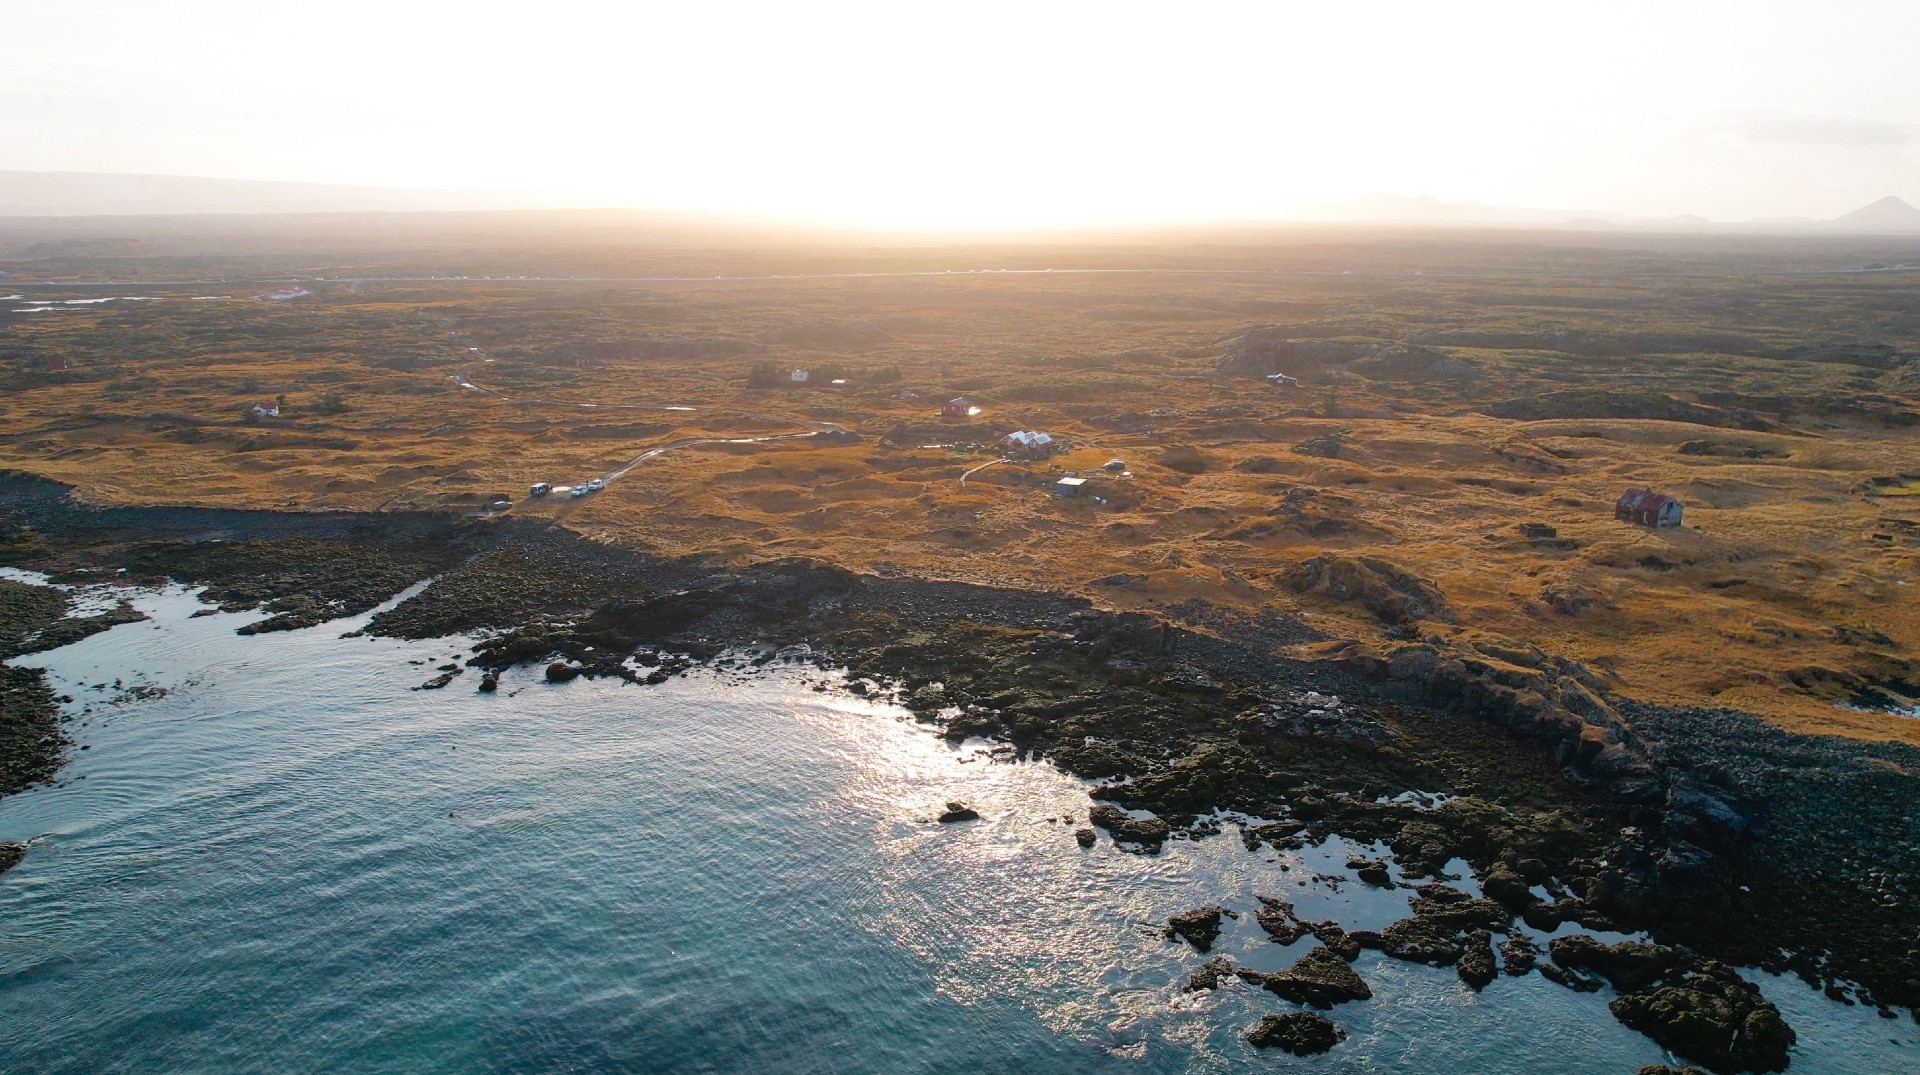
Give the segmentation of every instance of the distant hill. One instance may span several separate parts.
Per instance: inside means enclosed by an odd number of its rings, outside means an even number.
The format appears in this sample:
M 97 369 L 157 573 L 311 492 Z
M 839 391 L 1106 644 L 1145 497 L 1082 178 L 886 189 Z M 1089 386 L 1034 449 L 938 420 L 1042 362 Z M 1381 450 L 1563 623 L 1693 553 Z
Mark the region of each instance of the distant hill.
M 228 214 L 543 209 L 571 207 L 563 200 L 512 191 L 403 189 L 173 176 L 69 172 L 0 171 L 0 216 L 163 215 L 217 213 Z
M 1849 230 L 1884 232 L 1920 232 L 1920 209 L 1895 196 L 1888 196 L 1833 220 L 1835 226 Z
M 1337 221 L 1359 223 L 1456 225 L 1511 225 L 1605 227 L 1625 220 L 1621 215 L 1590 210 L 1565 210 L 1494 206 L 1471 201 L 1444 202 L 1429 196 L 1408 197 L 1383 193 L 1372 193 L 1342 204 L 1322 208 L 1318 215 Z

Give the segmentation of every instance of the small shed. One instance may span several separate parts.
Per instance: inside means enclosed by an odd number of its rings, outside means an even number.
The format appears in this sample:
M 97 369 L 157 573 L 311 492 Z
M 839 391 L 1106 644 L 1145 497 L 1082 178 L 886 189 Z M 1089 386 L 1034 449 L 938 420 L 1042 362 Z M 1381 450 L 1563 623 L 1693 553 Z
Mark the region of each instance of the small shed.
M 66 358 L 58 356 L 52 356 L 46 359 L 46 372 L 51 373 L 62 372 L 68 370 L 68 362 Z
M 1278 387 L 1295 386 L 1299 384 L 1298 378 L 1284 373 L 1277 372 L 1266 376 L 1268 381 Z
M 1615 511 L 1617 519 L 1648 527 L 1679 527 L 1682 523 L 1682 505 L 1669 496 L 1638 488 L 1629 488 L 1617 499 Z
M 793 383 L 806 383 L 810 377 L 810 372 L 805 369 L 795 369 L 791 371 L 790 380 Z
M 1052 487 L 1052 495 L 1057 498 L 1065 498 L 1081 495 L 1085 490 L 1087 479 L 1075 476 L 1059 478 Z
M 973 405 L 971 400 L 967 397 L 962 396 L 951 399 L 942 404 L 940 408 L 940 416 L 945 417 L 969 417 L 973 412 Z

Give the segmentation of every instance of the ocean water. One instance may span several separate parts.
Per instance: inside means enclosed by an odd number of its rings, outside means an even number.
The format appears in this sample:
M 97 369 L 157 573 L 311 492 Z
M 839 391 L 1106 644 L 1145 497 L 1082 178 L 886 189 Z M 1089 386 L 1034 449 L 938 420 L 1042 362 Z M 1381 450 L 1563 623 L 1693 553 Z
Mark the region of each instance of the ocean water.
M 26 862 L 0 880 L 0 1070 L 8 1072 L 1211 1072 L 1279 1068 L 1326 1072 L 1630 1072 L 1665 1056 L 1606 1012 L 1607 993 L 1580 996 L 1531 975 L 1471 993 L 1451 972 L 1363 955 L 1357 966 L 1376 996 L 1329 1013 L 1350 1035 L 1328 1055 L 1302 1060 L 1245 1046 L 1243 1032 L 1286 1002 L 1240 983 L 1192 996 L 1179 987 L 1204 957 L 1158 932 L 1168 914 L 1215 901 L 1240 910 L 1215 949 L 1262 970 L 1285 967 L 1316 942 L 1274 946 L 1251 920 L 1255 894 L 1286 896 L 1307 916 L 1376 928 L 1406 913 L 1406 893 L 1316 878 L 1344 874 L 1345 844 L 1292 854 L 1248 853 L 1234 836 L 1173 844 L 1157 858 L 1076 846 L 1062 816 L 1086 817 L 1086 786 L 1043 764 L 1011 760 L 978 743 L 950 747 L 893 705 L 850 695 L 835 676 L 797 663 L 711 668 L 652 687 L 579 680 L 556 687 L 521 669 L 486 697 L 468 672 L 442 691 L 413 691 L 466 644 L 340 638 L 366 618 L 244 639 L 232 631 L 257 614 L 204 616 L 190 592 L 144 592 L 135 603 L 153 617 L 17 663 L 46 667 L 71 704 L 77 747 L 59 785 L 0 800 L 0 840 L 33 842 Z M 1914 1024 L 1832 1004 L 1792 979 L 1760 979 L 1802 1036 L 1794 1071 L 1854 1073 L 1920 1070 Z M 952 826 L 931 821 L 948 799 L 972 803 L 984 820 Z

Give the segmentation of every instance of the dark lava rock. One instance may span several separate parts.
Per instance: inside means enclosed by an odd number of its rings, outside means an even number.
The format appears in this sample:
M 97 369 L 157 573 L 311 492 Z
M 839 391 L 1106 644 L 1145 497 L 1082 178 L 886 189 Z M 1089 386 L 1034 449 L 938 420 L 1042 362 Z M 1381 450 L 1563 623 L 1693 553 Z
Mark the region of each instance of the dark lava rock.
M 1538 949 L 1530 939 L 1524 936 L 1516 935 L 1505 941 L 1500 948 L 1503 972 L 1511 976 L 1522 976 L 1533 970 L 1538 962 Z
M 1372 886 L 1392 888 L 1393 884 L 1389 871 L 1389 865 L 1386 861 L 1366 858 L 1361 856 L 1352 856 L 1346 862 L 1347 868 L 1354 870 L 1359 879 Z
M 1537 901 L 1524 877 L 1520 873 L 1504 863 L 1495 863 L 1481 879 L 1481 888 L 1486 897 L 1493 900 L 1509 910 L 1520 911 Z
M 1349 963 L 1358 958 L 1361 948 L 1358 942 L 1345 932 L 1343 928 L 1330 920 L 1303 923 L 1327 949 Z
M 1307 1056 L 1326 1052 L 1345 1037 L 1345 1031 L 1324 1017 L 1310 1012 L 1297 1012 L 1267 1016 L 1246 1036 L 1249 1044 L 1262 1048 L 1277 1047 L 1297 1056 Z
M 1170 834 L 1170 829 L 1166 822 L 1158 818 L 1135 819 L 1120 808 L 1107 804 L 1099 804 L 1092 808 L 1090 816 L 1094 825 L 1107 829 L 1116 844 L 1130 844 L 1154 852 L 1159 851 Z
M 449 684 L 453 678 L 460 674 L 462 670 L 456 668 L 451 671 L 444 671 L 439 675 L 421 684 L 416 690 L 435 690 L 443 688 Z
M 1418 887 L 1418 894 L 1409 904 L 1415 918 L 1421 921 L 1429 931 L 1459 932 L 1472 929 L 1505 930 L 1513 916 L 1493 900 L 1473 897 L 1440 883 L 1428 883 Z
M 1486 930 L 1474 930 L 1467 935 L 1465 950 L 1456 968 L 1459 978 L 1477 992 L 1496 979 L 1497 973 L 1490 935 Z
M 548 665 L 545 676 L 549 683 L 563 683 L 577 677 L 581 672 L 580 668 L 563 661 L 555 661 Z
M 478 691 L 485 693 L 492 693 L 498 689 L 499 682 L 498 673 L 488 670 L 481 678 L 478 685 Z
M 1716 1073 L 1785 1071 L 1796 1035 L 1780 1015 L 1776 1007 L 1762 998 L 1758 988 L 1722 966 L 1713 965 L 1708 971 L 1687 974 L 1680 982 L 1617 997 L 1608 1006 L 1619 1020 L 1679 1056 L 1704 1065 Z
M 938 817 L 939 823 L 953 823 L 965 821 L 978 820 L 981 816 L 976 810 L 960 802 L 948 802 L 944 811 Z
M 1436 929 L 1432 923 L 1424 922 L 1416 917 L 1397 921 L 1381 931 L 1353 931 L 1349 936 L 1363 948 L 1376 949 L 1395 959 L 1438 966 L 1453 965 L 1464 953 L 1464 947 L 1456 938 L 1457 930 Z
M 1553 982 L 1578 992 L 1596 992 L 1603 986 L 1603 982 L 1598 978 L 1583 972 L 1566 969 L 1555 963 L 1549 962 L 1540 965 L 1539 969 L 1542 976 Z
M 1075 829 L 1074 836 L 1079 846 L 1083 848 L 1090 848 L 1096 843 L 1096 831 L 1088 826 Z
M 1235 972 L 1232 961 L 1222 955 L 1207 960 L 1189 978 L 1184 988 L 1184 992 L 1195 992 L 1217 989 L 1225 979 L 1234 976 Z
M 1703 1070 L 1690 1065 L 1680 1068 L 1676 1068 L 1665 1065 L 1648 1065 L 1639 1069 L 1636 1075 L 1704 1075 Z
M 1234 912 L 1218 906 L 1207 906 L 1174 915 L 1169 920 L 1164 933 L 1169 939 L 1182 938 L 1192 944 L 1198 951 L 1207 952 L 1220 933 L 1222 916 L 1237 917 Z
M 26 849 L 23 845 L 9 843 L 0 845 L 0 874 L 3 874 L 17 865 L 24 857 Z
M 1623 993 L 1645 990 L 1676 972 L 1682 964 L 1676 952 L 1657 945 L 1631 941 L 1625 941 L 1608 946 L 1586 934 L 1554 938 L 1548 946 L 1552 959 L 1562 967 L 1595 972 L 1604 977 Z
M 1309 932 L 1308 927 L 1296 917 L 1291 904 L 1282 900 L 1265 897 L 1257 897 L 1262 906 L 1256 913 L 1256 922 L 1277 944 L 1290 945 Z
M 1271 974 L 1263 974 L 1242 968 L 1235 971 L 1242 979 L 1258 985 L 1292 1002 L 1325 1009 L 1342 1002 L 1369 999 L 1373 995 L 1365 981 L 1339 956 L 1327 948 L 1315 948 L 1299 959 L 1288 970 Z

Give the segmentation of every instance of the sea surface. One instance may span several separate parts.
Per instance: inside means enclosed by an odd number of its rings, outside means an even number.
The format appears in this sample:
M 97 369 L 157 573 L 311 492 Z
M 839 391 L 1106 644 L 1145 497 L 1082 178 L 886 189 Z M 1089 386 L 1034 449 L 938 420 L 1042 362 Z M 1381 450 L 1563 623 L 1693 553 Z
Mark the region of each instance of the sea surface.
M 1214 994 L 1179 991 L 1204 957 L 1159 933 L 1167 915 L 1215 901 L 1239 910 L 1215 950 L 1260 969 L 1282 969 L 1317 942 L 1278 947 L 1251 920 L 1255 894 L 1285 896 L 1306 916 L 1374 929 L 1406 913 L 1406 894 L 1344 880 L 1348 844 L 1289 854 L 1247 852 L 1232 831 L 1148 857 L 1076 845 L 1064 817 L 1086 819 L 1086 784 L 978 742 L 951 747 L 892 704 L 850 694 L 842 678 L 781 655 L 754 669 L 744 655 L 652 687 L 586 680 L 551 686 L 524 668 L 482 696 L 470 671 L 439 691 L 413 690 L 467 650 L 461 638 L 420 643 L 343 637 L 367 616 L 284 634 L 235 636 L 257 613 L 208 615 L 189 591 L 141 591 L 134 603 L 153 617 L 17 663 L 46 667 L 70 704 L 76 747 L 58 785 L 0 800 L 0 841 L 32 841 L 25 863 L 0 880 L 0 1070 L 10 1072 L 1104 1072 L 1627 1073 L 1666 1057 L 1607 1013 L 1608 993 L 1578 995 L 1530 974 L 1470 992 L 1452 972 L 1363 954 L 1357 965 L 1376 996 L 1329 1013 L 1350 1035 L 1328 1055 L 1303 1060 L 1246 1046 L 1244 1031 L 1287 1003 L 1236 981 Z M 1920 1072 L 1916 1027 L 1831 1003 L 1793 979 L 1758 977 L 1801 1036 L 1794 1072 Z M 931 820 L 950 799 L 974 805 L 982 821 L 943 826 Z

